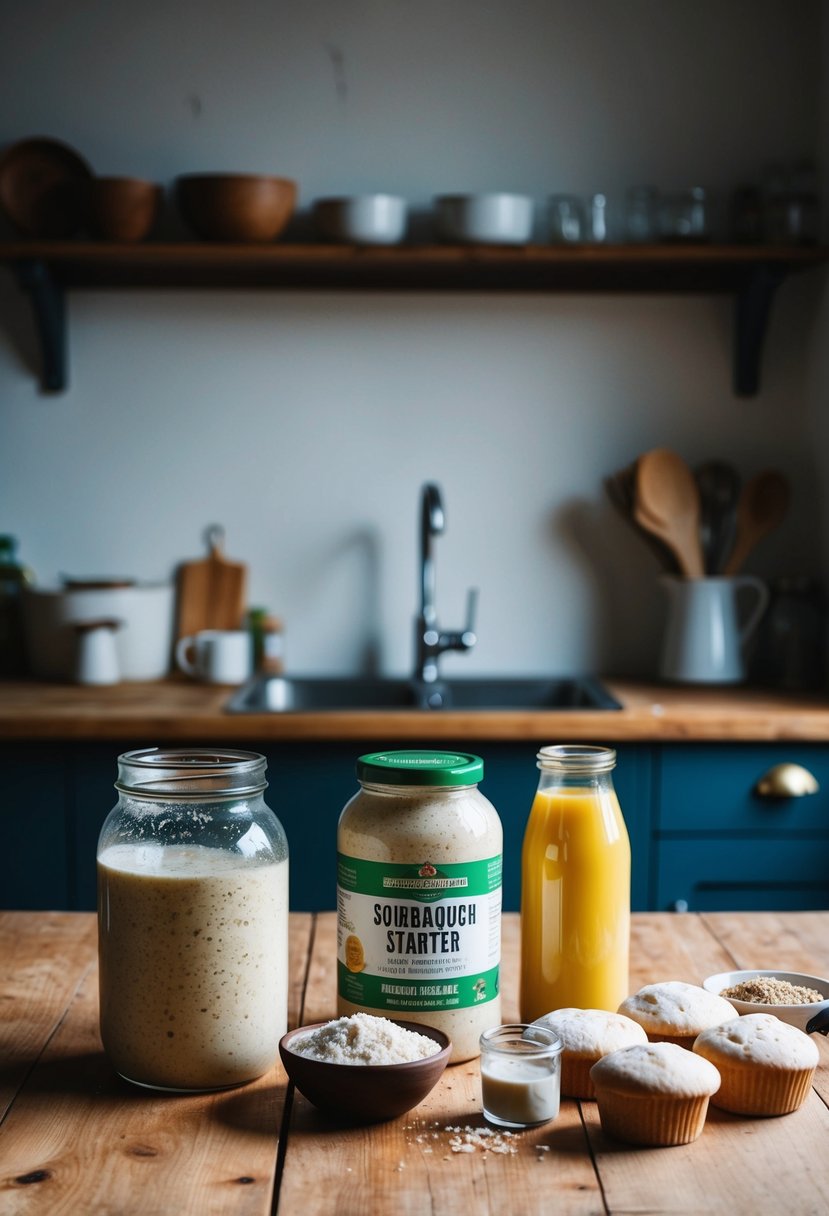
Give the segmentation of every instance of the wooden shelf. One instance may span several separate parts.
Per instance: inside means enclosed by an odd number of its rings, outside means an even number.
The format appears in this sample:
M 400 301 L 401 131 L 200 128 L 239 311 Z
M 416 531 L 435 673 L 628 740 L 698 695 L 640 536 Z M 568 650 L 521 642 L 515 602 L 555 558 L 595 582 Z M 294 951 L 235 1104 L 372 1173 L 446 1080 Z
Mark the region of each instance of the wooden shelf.
M 735 392 L 749 396 L 757 391 L 762 344 L 774 291 L 789 274 L 826 263 L 829 249 L 813 247 L 705 245 L 601 246 L 499 248 L 488 246 L 402 246 L 386 248 L 322 245 L 234 245 L 191 243 L 120 245 L 94 242 L 20 242 L 0 244 L 0 262 L 10 267 L 31 299 L 43 352 L 43 388 L 56 392 L 66 387 L 66 291 L 81 289 L 185 288 L 210 289 L 245 288 L 292 290 L 401 291 L 728 293 L 735 297 Z

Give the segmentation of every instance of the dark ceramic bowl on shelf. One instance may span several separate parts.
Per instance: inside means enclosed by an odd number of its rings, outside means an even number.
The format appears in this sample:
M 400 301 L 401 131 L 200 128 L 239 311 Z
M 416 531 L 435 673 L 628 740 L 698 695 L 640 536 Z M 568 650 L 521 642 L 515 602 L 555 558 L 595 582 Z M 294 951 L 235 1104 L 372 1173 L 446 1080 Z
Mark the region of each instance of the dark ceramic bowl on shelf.
M 272 241 L 283 231 L 294 211 L 297 193 L 296 183 L 288 179 L 261 175 L 211 173 L 181 175 L 176 180 L 176 201 L 184 222 L 202 239 L 228 242 L 265 243 Z

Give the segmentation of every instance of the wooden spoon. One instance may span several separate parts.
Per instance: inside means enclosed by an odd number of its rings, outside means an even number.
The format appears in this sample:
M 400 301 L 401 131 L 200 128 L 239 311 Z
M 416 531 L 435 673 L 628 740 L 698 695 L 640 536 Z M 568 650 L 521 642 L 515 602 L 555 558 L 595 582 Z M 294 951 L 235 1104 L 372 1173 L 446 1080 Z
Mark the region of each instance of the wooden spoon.
M 612 503 L 651 550 L 667 573 L 677 573 L 678 567 L 674 554 L 660 539 L 648 530 L 643 529 L 634 517 L 635 465 L 631 465 L 608 476 L 604 480 L 605 487 Z
M 665 449 L 655 449 L 640 456 L 636 468 L 634 517 L 640 526 L 663 541 L 675 555 L 681 572 L 687 577 L 696 578 L 704 576 L 704 566 L 699 535 L 700 513 L 700 498 L 692 472 L 680 456 Z
M 747 556 L 760 540 L 780 524 L 787 514 L 790 500 L 790 488 L 788 480 L 780 473 L 774 470 L 766 470 L 757 474 L 746 483 L 740 496 L 737 507 L 736 536 L 733 550 L 723 569 L 724 575 L 732 575 L 740 569 Z

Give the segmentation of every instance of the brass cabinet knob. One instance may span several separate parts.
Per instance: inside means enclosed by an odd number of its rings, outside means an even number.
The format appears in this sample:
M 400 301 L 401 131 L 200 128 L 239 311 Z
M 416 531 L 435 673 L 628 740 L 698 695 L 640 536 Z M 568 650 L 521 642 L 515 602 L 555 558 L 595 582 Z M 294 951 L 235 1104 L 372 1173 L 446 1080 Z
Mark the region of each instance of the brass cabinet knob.
M 797 797 L 818 793 L 819 785 L 812 773 L 802 766 L 794 763 L 783 763 L 774 766 L 761 777 L 755 787 L 755 792 L 759 797 L 768 799 Z

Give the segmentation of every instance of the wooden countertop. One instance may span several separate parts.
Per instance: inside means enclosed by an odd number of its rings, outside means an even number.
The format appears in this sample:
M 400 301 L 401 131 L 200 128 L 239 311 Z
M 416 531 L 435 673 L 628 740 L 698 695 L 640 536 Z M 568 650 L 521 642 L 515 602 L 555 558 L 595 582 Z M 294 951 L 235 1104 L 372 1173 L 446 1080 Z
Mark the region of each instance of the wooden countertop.
M 155 683 L 126 683 L 105 689 L 35 682 L 0 682 L 0 740 L 117 740 L 219 744 L 288 740 L 327 741 L 383 738 L 389 742 L 457 740 L 600 740 L 604 742 L 665 741 L 829 741 L 829 699 L 825 695 L 787 694 L 743 688 L 672 687 L 606 679 L 605 684 L 623 705 L 622 711 L 425 711 L 403 710 L 276 714 L 228 714 L 222 710 L 233 689 L 174 679 Z
M 829 1042 L 816 1035 L 821 1058 L 812 1093 L 798 1111 L 782 1118 L 750 1119 L 710 1109 L 705 1130 L 694 1144 L 670 1149 L 636 1149 L 603 1135 L 594 1103 L 565 1100 L 557 1121 L 516 1135 L 511 1155 L 452 1152 L 448 1128 L 482 1127 L 478 1062 L 451 1067 L 425 1102 L 401 1119 L 369 1127 L 348 1127 L 328 1121 L 290 1087 L 280 1064 L 258 1081 L 230 1092 L 186 1097 L 153 1094 L 117 1080 L 99 1040 L 95 924 L 92 913 L 0 913 L 0 1059 L 0 1207 L 11 1214 L 73 1216 L 77 1213 L 238 1216 L 364 1216 L 481 1216 L 658 1212 L 757 1216 L 761 1212 L 823 1213 L 829 1181 L 825 1149 L 829 1139 Z M 708 974 L 735 968 L 776 965 L 813 974 L 829 975 L 829 912 L 802 913 L 638 914 L 633 917 L 631 988 L 670 977 L 698 983 Z M 290 1025 L 334 1017 L 335 916 L 291 915 Z M 504 917 L 503 1018 L 517 1021 L 518 917 Z

